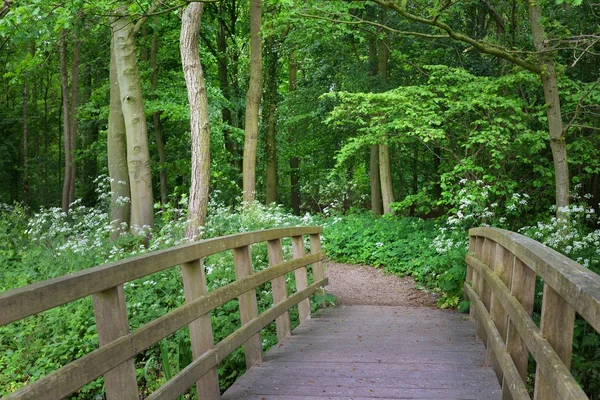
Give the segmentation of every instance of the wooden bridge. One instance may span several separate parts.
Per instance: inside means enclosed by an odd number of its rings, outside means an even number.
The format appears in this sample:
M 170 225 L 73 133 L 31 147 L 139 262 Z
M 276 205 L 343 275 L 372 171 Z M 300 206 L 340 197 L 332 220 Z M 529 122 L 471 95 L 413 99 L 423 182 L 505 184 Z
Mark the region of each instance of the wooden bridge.
M 465 292 L 471 301 L 470 317 L 449 311 L 420 308 L 356 306 L 324 309 L 311 316 L 308 298 L 327 284 L 323 269 L 318 226 L 267 230 L 206 240 L 89 269 L 0 294 L 0 327 L 7 324 L 87 296 L 92 296 L 100 345 L 98 349 L 9 395 L 5 399 L 63 399 L 100 376 L 104 376 L 106 399 L 139 399 L 134 362 L 135 356 L 175 331 L 189 325 L 194 361 L 147 398 L 154 399 L 176 399 L 195 384 L 201 399 L 371 399 L 512 399 L 529 399 L 529 393 L 525 384 L 530 353 L 536 361 L 534 399 L 588 399 L 569 371 L 575 312 L 585 319 L 596 331 L 600 331 L 600 277 L 561 255 L 532 240 L 511 232 L 489 228 L 471 229 Z M 123 283 L 181 264 L 186 304 L 131 332 L 128 323 Z M 207 293 L 202 259 L 210 254 L 233 250 L 236 282 Z M 218 343 L 213 342 L 210 311 L 234 298 L 239 299 L 242 327 Z M 243 344 L 248 370 L 225 394 L 220 395 L 216 367 L 221 360 Z M 270 268 L 253 272 L 249 246 L 259 242 L 267 242 Z M 273 289 L 273 305 L 259 316 L 255 288 L 270 281 Z M 279 345 L 263 355 L 260 331 L 275 319 Z M 543 280 L 543 303 L 540 327 L 531 318 L 537 275 Z M 298 304 L 301 325 L 291 333 L 288 310 Z M 283 263 L 281 239 L 291 237 L 293 259 Z M 289 295 L 286 288 L 285 275 L 294 272 L 297 293 Z M 305 254 L 305 236 L 309 238 L 310 252 Z M 307 273 L 308 265 L 312 271 L 312 282 Z

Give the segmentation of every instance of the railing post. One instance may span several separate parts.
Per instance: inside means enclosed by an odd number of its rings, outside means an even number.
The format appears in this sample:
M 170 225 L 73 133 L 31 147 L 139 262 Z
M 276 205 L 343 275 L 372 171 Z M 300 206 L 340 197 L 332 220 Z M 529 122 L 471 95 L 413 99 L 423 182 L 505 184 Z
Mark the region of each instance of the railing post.
M 206 277 L 204 269 L 203 260 L 199 259 L 188 263 L 182 264 L 181 268 L 183 280 L 185 298 L 186 302 L 190 302 L 207 293 Z M 190 338 L 193 358 L 195 359 L 214 347 L 214 341 L 212 329 L 210 313 L 207 313 L 189 324 Z M 215 367 L 208 372 L 201 378 L 196 383 L 199 399 L 216 400 L 220 398 L 220 393 L 218 379 L 217 368 Z
M 242 324 L 245 325 L 258 316 L 258 307 L 255 288 L 239 296 L 240 315 Z M 249 246 L 242 247 L 233 249 L 234 262 L 236 279 L 240 279 L 250 275 L 253 273 L 252 261 Z M 247 368 L 262 362 L 262 340 L 259 332 L 248 340 L 244 345 L 245 358 Z
M 271 281 L 273 294 L 273 303 L 276 304 L 286 299 L 288 295 L 286 284 L 286 275 L 281 275 Z M 282 247 L 280 238 L 275 240 L 271 240 L 267 242 L 268 255 L 269 259 L 269 266 L 273 266 L 283 263 Z M 289 313 L 287 310 L 280 316 L 276 318 L 277 337 L 279 341 L 291 335 L 291 329 Z
M 494 272 L 508 288 L 510 288 L 513 268 L 514 256 L 502 246 L 496 243 L 494 259 Z M 490 316 L 496 327 L 504 343 L 506 343 L 507 327 L 507 323 L 508 316 L 504 308 L 492 292 L 490 311 Z M 488 342 L 487 351 L 487 357 L 488 361 L 492 366 L 500 383 L 503 384 L 503 374 L 501 368 L 493 351 L 490 342 Z
M 294 271 L 297 293 L 308 287 L 308 279 L 306 267 L 301 267 Z M 294 236 L 292 239 L 292 254 L 294 259 L 305 257 L 304 241 L 303 236 Z M 300 324 L 301 323 L 306 320 L 310 319 L 310 300 L 307 298 L 298 303 Z
M 130 329 L 128 319 L 123 285 L 120 285 L 92 295 L 99 342 L 99 346 L 103 346 L 120 337 L 129 334 Z M 129 359 L 111 370 L 104 374 L 104 378 L 106 395 L 107 400 L 138 400 L 138 393 L 135 367 L 133 359 Z
M 477 293 L 476 287 L 475 289 L 476 272 L 468 263 L 467 265 L 466 278 L 466 282 L 471 284 L 474 289 Z M 476 240 L 476 236 L 469 236 L 469 244 L 468 253 L 475 254 Z M 477 321 L 476 320 L 475 315 L 475 307 L 470 305 L 469 314 L 469 320 L 473 322 Z M 464 297 L 467 301 L 468 299 L 467 294 L 465 292 Z
M 533 310 L 535 291 L 536 274 L 519 259 L 515 255 L 514 260 L 511 282 L 511 294 L 516 298 L 530 316 Z M 526 382 L 527 376 L 529 353 L 528 349 L 514 325 L 509 318 L 508 325 L 506 343 L 507 350 L 511 357 L 519 373 L 523 382 Z M 503 400 L 507 400 L 512 399 L 509 388 L 503 385 Z
M 575 311 L 559 294 L 546 283 L 544 283 L 542 310 L 540 327 L 540 331 L 542 335 L 554 349 L 565 365 L 569 369 L 570 367 L 574 329 Z M 534 400 L 549 400 L 558 399 L 550 383 L 542 373 L 539 364 L 536 369 L 536 382 L 534 394 Z
M 321 247 L 320 234 L 310 234 L 310 254 L 316 254 L 321 252 Z M 312 268 L 314 280 L 316 282 L 324 279 L 324 269 L 323 264 L 321 260 L 320 260 L 312 265 Z M 324 293 L 324 290 L 321 290 L 320 293 Z
M 473 277 L 474 281 L 473 286 L 475 291 L 480 299 L 484 302 L 485 285 L 483 276 L 475 271 L 473 271 Z M 484 327 L 484 323 L 481 317 L 475 313 L 476 325 L 476 334 L 478 338 L 487 344 L 487 334 Z M 476 237 L 475 248 L 475 252 L 476 258 L 484 262 L 485 262 L 483 257 L 484 249 L 485 238 L 481 237 Z

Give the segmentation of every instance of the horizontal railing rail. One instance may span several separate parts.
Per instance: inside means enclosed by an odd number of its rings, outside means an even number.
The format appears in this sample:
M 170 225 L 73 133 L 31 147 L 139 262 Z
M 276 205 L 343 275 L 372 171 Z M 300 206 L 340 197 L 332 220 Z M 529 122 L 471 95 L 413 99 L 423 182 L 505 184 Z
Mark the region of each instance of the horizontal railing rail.
M 477 324 L 477 334 L 487 345 L 487 361 L 492 365 L 503 388 L 503 399 L 530 399 L 525 385 L 530 352 L 536 362 L 536 374 L 534 392 L 534 399 L 589 399 L 572 376 L 570 368 L 575 318 L 576 312 L 596 330 L 600 332 L 600 276 L 566 257 L 534 240 L 513 232 L 495 228 L 482 227 L 470 230 L 469 252 L 466 258 L 467 266 L 467 277 L 464 287 L 465 293 L 471 301 L 471 316 Z M 536 276 L 544 281 L 540 328 L 531 318 L 534 303 Z
M 189 325 L 193 357 L 193 362 L 149 397 L 155 399 L 175 399 L 196 383 L 200 398 L 219 399 L 219 391 L 216 365 L 238 347 L 244 345 L 247 368 L 262 361 L 262 343 L 259 331 L 275 319 L 278 339 L 290 336 L 289 309 L 298 303 L 301 322 L 311 317 L 308 297 L 327 284 L 321 261 L 324 257 L 320 245 L 320 227 L 297 227 L 245 233 L 196 242 L 98 267 L 13 290 L 0 294 L 0 326 L 89 295 L 93 296 L 99 340 L 99 348 L 2 399 L 61 399 L 104 374 L 107 399 L 139 399 L 133 357 L 179 329 Z M 186 303 L 134 331 L 129 331 L 123 288 L 123 283 L 181 264 Z M 207 293 L 202 257 L 233 249 L 236 281 Z M 239 299 L 242 327 L 214 346 L 209 312 L 235 298 Z M 267 241 L 269 264 L 267 269 L 254 273 L 250 255 L 250 244 Z M 270 281 L 272 285 L 274 305 L 259 316 L 255 288 Z M 293 259 L 283 263 L 281 238 L 291 237 Z M 295 275 L 297 292 L 288 297 L 284 275 L 291 272 Z M 310 237 L 310 254 L 306 256 L 304 248 L 304 234 Z M 314 282 L 308 286 L 307 265 L 312 265 Z

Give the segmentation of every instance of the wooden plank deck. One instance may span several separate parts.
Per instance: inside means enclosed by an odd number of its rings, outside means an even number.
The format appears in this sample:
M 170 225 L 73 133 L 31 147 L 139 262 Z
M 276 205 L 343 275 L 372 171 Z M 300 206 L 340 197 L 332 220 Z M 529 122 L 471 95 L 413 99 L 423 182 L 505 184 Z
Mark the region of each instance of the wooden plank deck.
M 323 309 L 294 331 L 291 337 L 265 354 L 263 363 L 250 369 L 222 396 L 222 400 L 257 399 L 278 399 L 293 400 L 324 399 L 501 399 L 501 391 L 493 370 L 485 364 L 485 350 L 483 344 L 475 339 L 475 328 L 465 315 L 450 311 L 427 308 L 360 306 L 350 306 Z

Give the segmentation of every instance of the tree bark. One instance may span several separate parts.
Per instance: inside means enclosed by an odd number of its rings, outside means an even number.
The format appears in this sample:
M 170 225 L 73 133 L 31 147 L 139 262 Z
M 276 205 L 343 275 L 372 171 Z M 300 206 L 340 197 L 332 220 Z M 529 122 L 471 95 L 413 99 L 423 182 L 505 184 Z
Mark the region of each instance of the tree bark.
M 59 50 L 60 72 L 60 77 L 62 96 L 64 151 L 64 175 L 62 197 L 62 212 L 68 212 L 70 207 L 70 192 L 72 177 L 73 154 L 71 150 L 71 115 L 70 117 L 71 110 L 69 98 L 70 91 L 68 81 L 69 81 L 68 72 L 67 47 L 66 38 L 67 32 L 63 29 L 60 35 Z
M 162 135 L 160 115 L 159 111 L 153 113 L 153 120 L 156 146 L 159 157 L 159 171 L 160 191 L 161 205 L 165 205 L 168 201 L 167 175 L 166 166 L 166 153 Z M 157 63 L 158 41 L 158 17 L 155 15 L 150 58 L 151 70 L 151 87 L 153 94 L 153 98 L 156 98 L 156 91 L 158 87 L 158 70 Z
M 137 61 L 134 26 L 125 10 L 120 9 L 116 12 L 119 16 L 113 19 L 112 26 L 115 54 L 115 61 L 120 92 L 121 105 L 125 121 L 127 141 L 127 161 L 130 180 L 131 198 L 131 229 L 134 234 L 141 235 L 145 233 L 143 228 L 148 227 L 152 228 L 154 224 L 152 184 L 146 122 Z
M 544 91 L 544 98 L 545 98 L 550 140 L 550 146 L 552 151 L 555 177 L 555 188 L 556 198 L 557 218 L 565 219 L 565 211 L 569 204 L 570 184 L 567 154 L 566 141 L 561 112 L 561 107 L 557 83 L 557 77 L 555 69 L 555 65 L 551 55 L 546 52 L 546 34 L 542 24 L 541 6 L 536 2 L 529 2 L 529 16 L 534 45 L 538 53 L 538 58 L 541 69 L 541 79 Z
M 295 215 L 300 215 L 300 206 L 301 200 L 299 178 L 299 167 L 300 161 L 298 157 L 294 156 L 289 159 L 290 175 L 290 205 Z M 289 89 L 290 93 L 296 90 L 298 68 L 295 57 L 295 52 L 291 50 L 289 57 L 288 69 L 289 81 Z M 295 140 L 294 135 L 295 134 L 293 126 L 289 126 L 290 131 L 289 135 L 290 139 L 290 144 L 292 148 Z
M 29 164 L 28 155 L 28 91 L 27 74 L 25 71 L 24 76 L 25 80 L 23 88 L 23 166 L 24 170 L 23 175 L 23 203 L 26 211 L 28 211 L 30 206 L 29 189 L 28 162 Z
M 189 219 L 186 234 L 187 238 L 193 240 L 200 237 L 205 223 L 208 203 L 210 178 L 210 131 L 208 103 L 204 75 L 199 54 L 198 42 L 200 21 L 202 17 L 203 3 L 191 3 L 184 12 L 182 19 L 182 27 L 180 39 L 180 47 L 183 69 L 187 87 L 190 110 L 190 116 L 192 147 L 192 171 L 189 204 Z
M 395 201 L 393 190 L 391 173 L 389 147 L 385 144 L 379 144 L 379 158 L 380 174 L 381 186 L 383 205 L 383 210 L 384 214 L 392 213 L 393 211 L 389 205 Z
M 276 132 L 276 120 L 278 77 L 278 54 L 274 37 L 270 36 L 267 40 L 267 54 L 265 75 L 266 77 L 266 87 L 264 103 L 264 107 L 267 111 L 264 117 L 266 128 L 266 204 L 277 203 L 277 155 Z
M 74 37 L 73 55 L 70 102 L 71 108 L 69 125 L 70 137 L 71 165 L 69 196 L 69 204 L 73 203 L 75 199 L 75 183 L 77 171 L 77 166 L 75 162 L 75 156 L 77 148 L 77 135 L 78 127 L 77 110 L 79 103 L 79 74 L 80 64 L 81 42 L 76 31 Z
M 126 128 L 121 105 L 119 85 L 117 75 L 114 48 L 114 40 L 111 45 L 110 76 L 110 104 L 108 120 L 107 145 L 107 149 L 108 167 L 110 179 L 111 193 L 111 207 L 110 211 L 111 229 L 111 239 L 114 240 L 119 237 L 121 233 L 127 231 L 130 218 L 131 198 L 126 149 Z
M 381 215 L 383 212 L 383 206 L 381 196 L 381 183 L 379 171 L 379 145 L 371 145 L 370 152 L 370 159 L 369 174 L 371 194 L 371 209 L 375 215 Z
M 258 138 L 258 131 L 259 109 L 262 91 L 262 41 L 260 36 L 261 26 L 261 0 L 250 0 L 250 83 L 246 98 L 245 133 L 245 140 L 243 162 L 243 201 L 250 202 L 256 199 L 256 153 Z

